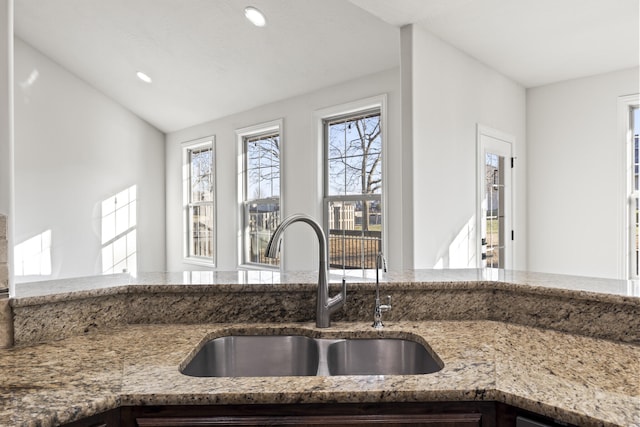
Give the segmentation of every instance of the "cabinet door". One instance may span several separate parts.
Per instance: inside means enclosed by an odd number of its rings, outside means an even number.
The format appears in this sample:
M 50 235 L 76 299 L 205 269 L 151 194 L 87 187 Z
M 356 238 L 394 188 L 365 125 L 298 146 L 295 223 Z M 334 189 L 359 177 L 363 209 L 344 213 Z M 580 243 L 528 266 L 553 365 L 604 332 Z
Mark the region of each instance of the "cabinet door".
M 326 425 L 334 426 L 375 425 L 410 427 L 481 427 L 481 414 L 471 413 L 469 414 L 435 414 L 413 415 L 354 415 L 306 416 L 262 416 L 196 417 L 136 418 L 136 427 L 156 427 L 219 426 L 223 425 L 228 426 L 301 426 L 299 427 Z
M 114 409 L 109 411 L 91 416 L 81 420 L 70 423 L 63 425 L 66 427 L 115 427 L 120 426 L 120 409 Z

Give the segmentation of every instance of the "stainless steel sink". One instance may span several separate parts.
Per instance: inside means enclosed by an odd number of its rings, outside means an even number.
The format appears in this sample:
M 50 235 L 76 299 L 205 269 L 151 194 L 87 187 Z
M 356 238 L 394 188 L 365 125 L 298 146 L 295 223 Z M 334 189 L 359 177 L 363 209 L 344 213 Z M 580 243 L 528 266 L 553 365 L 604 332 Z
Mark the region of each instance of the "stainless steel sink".
M 214 339 L 206 343 L 186 365 L 181 371 L 185 375 L 201 377 L 257 377 L 280 376 L 380 375 L 415 375 L 432 373 L 440 370 L 443 366 L 437 357 L 431 355 L 423 345 L 409 340 L 390 338 L 358 339 L 317 339 L 296 335 L 274 335 L 262 336 L 228 336 Z
M 186 375 L 202 377 L 251 377 L 274 376 L 313 376 L 317 374 L 319 355 L 318 346 L 314 339 L 302 336 L 289 335 L 275 336 L 228 336 L 214 339 L 206 343 L 181 372 Z
M 442 367 L 421 344 L 413 341 L 398 339 L 353 339 L 335 342 L 328 347 L 327 354 L 327 362 L 329 375 L 403 375 L 426 374 L 439 371 Z

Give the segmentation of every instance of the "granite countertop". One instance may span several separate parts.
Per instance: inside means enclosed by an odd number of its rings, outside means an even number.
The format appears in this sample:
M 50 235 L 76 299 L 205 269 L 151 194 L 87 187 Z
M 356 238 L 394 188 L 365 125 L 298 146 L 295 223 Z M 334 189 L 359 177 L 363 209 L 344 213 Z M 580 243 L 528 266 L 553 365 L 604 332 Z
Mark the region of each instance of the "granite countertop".
M 16 284 L 12 300 L 13 307 L 113 294 L 126 293 L 132 294 L 151 291 L 161 293 L 191 291 L 207 292 L 223 289 L 239 292 L 261 292 L 273 286 L 289 292 L 317 286 L 317 272 L 300 272 L 284 273 L 266 270 L 244 270 L 240 271 L 197 271 L 140 273 L 136 275 L 120 274 L 62 279 Z M 640 305 L 640 281 L 596 278 L 555 274 L 485 268 L 481 269 L 441 269 L 380 272 L 380 284 L 392 284 L 397 289 L 429 286 L 442 288 L 505 289 L 536 293 L 587 298 L 596 300 Z M 356 289 L 360 286 L 370 286 L 375 280 L 376 270 L 345 271 L 348 287 Z M 332 283 L 340 283 L 344 275 L 332 272 L 328 280 Z
M 195 378 L 182 375 L 179 369 L 206 339 L 230 334 L 295 333 L 317 337 L 364 337 L 379 334 L 366 323 L 337 322 L 329 329 L 317 329 L 311 324 L 292 323 L 231 325 L 215 324 L 181 325 L 123 325 L 111 330 L 70 337 L 62 340 L 0 351 L 0 426 L 49 426 L 71 421 L 123 405 L 270 403 L 300 403 L 458 400 L 497 400 L 577 425 L 640 426 L 640 346 L 512 324 L 483 320 L 464 321 L 388 322 L 381 335 L 413 339 L 428 345 L 444 363 L 444 368 L 437 373 L 414 376 L 366 376 L 231 378 Z

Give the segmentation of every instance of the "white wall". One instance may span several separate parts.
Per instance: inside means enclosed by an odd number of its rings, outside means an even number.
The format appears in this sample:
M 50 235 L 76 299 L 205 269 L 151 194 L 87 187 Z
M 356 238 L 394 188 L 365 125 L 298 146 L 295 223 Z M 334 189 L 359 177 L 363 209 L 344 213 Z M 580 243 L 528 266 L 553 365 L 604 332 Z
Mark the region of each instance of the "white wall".
M 413 250 L 414 268 L 459 268 L 476 266 L 476 233 L 475 229 L 476 201 L 476 128 L 479 123 L 515 137 L 513 152 L 518 159 L 514 174 L 514 229 L 516 233 L 513 269 L 526 269 L 526 225 L 525 179 L 526 175 L 525 124 L 525 88 L 420 28 L 410 25 L 402 29 L 402 62 L 412 68 L 405 77 L 412 83 L 403 82 L 403 97 L 410 97 L 410 110 L 406 112 L 413 118 L 404 125 L 412 127 L 404 144 L 411 144 L 406 150 L 413 153 Z M 461 256 L 460 251 L 467 252 L 472 256 Z
M 101 201 L 132 185 L 137 185 L 137 243 L 139 271 L 164 271 L 164 135 L 159 131 L 17 38 L 15 48 L 15 239 L 16 245 L 49 229 L 52 235 L 52 275 L 45 277 L 26 277 L 20 281 L 101 274 Z
M 7 239 L 9 246 L 13 240 L 13 170 L 14 165 L 13 132 L 13 39 L 13 0 L 0 0 L 0 49 L 0 214 L 7 215 Z M 7 258 L 10 264 L 12 257 L 12 251 L 8 248 Z M 9 287 L 12 287 L 11 275 L 9 275 Z
M 389 265 L 395 268 L 402 268 L 402 222 L 401 215 L 402 205 L 401 192 L 402 186 L 400 138 L 400 95 L 399 68 L 279 102 L 168 134 L 166 140 L 167 238 L 167 268 L 171 271 L 198 269 L 203 267 L 183 263 L 183 226 L 181 169 L 182 165 L 181 143 L 212 135 L 216 136 L 216 169 L 217 229 L 217 270 L 231 270 L 237 268 L 238 262 L 237 236 L 238 224 L 236 129 L 282 118 L 284 122 L 282 152 L 284 169 L 282 179 L 282 205 L 284 217 L 297 212 L 309 214 L 322 221 L 319 166 L 321 162 L 314 120 L 314 111 L 382 94 L 387 94 L 388 134 L 387 168 L 388 191 L 387 195 L 388 213 L 388 232 L 387 251 Z M 303 225 L 294 225 L 285 235 L 286 242 L 283 260 L 288 271 L 317 270 L 317 245 L 313 243 L 315 236 L 310 228 Z M 251 94 L 237 94 L 242 97 Z
M 623 278 L 621 253 L 619 248 L 623 248 L 621 220 L 626 201 L 621 195 L 624 145 L 618 132 L 618 96 L 639 93 L 638 81 L 639 69 L 636 68 L 534 88 L 527 91 L 527 131 L 529 170 L 528 190 L 529 220 L 529 270 L 611 278 Z

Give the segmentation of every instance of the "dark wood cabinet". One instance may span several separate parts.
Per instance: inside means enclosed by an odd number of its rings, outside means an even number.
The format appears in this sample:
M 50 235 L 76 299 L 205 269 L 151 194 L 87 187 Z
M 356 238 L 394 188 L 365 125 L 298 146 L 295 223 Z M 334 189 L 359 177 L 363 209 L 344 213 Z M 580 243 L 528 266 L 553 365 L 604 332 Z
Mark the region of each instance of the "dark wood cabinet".
M 495 404 L 491 402 L 441 402 L 437 403 L 397 403 L 339 404 L 263 405 L 185 406 L 138 407 L 122 407 L 123 427 L 216 426 L 226 425 L 231 426 L 317 426 L 322 425 L 333 426 L 376 425 L 409 427 L 413 426 L 438 427 L 480 427 L 495 426 Z
M 567 424 L 559 424 L 550 419 L 502 403 L 490 401 L 466 401 L 460 402 L 392 403 L 368 403 L 346 404 L 335 403 L 317 404 L 272 404 L 264 405 L 252 404 L 240 405 L 126 406 L 65 425 L 68 427 L 143 427 L 272 426 L 362 426 L 443 427 L 516 427 L 517 416 L 524 416 L 550 426 L 567 426 Z
M 406 427 L 480 427 L 480 416 L 476 414 L 466 414 L 454 415 L 450 414 L 439 416 L 435 415 L 407 416 L 334 416 L 268 417 L 206 417 L 150 418 L 138 418 L 135 425 L 141 427 L 171 427 L 204 426 L 297 426 L 301 427 L 325 425 L 330 426 L 350 426 L 383 425 L 389 427 L 399 426 Z
M 91 416 L 71 423 L 65 424 L 66 427 L 116 427 L 121 425 L 120 407 L 109 411 Z
M 295 417 L 291 416 L 257 417 L 203 417 L 143 418 L 137 418 L 135 425 L 140 427 L 195 426 L 263 426 L 267 425 L 288 426 L 297 426 L 301 427 L 325 425 L 332 426 L 358 426 L 375 425 L 413 427 L 481 427 L 480 415 L 474 414 L 463 414 L 457 415 L 449 414 L 447 415 L 417 415 L 394 416 L 390 415 L 376 416 L 305 416 Z

